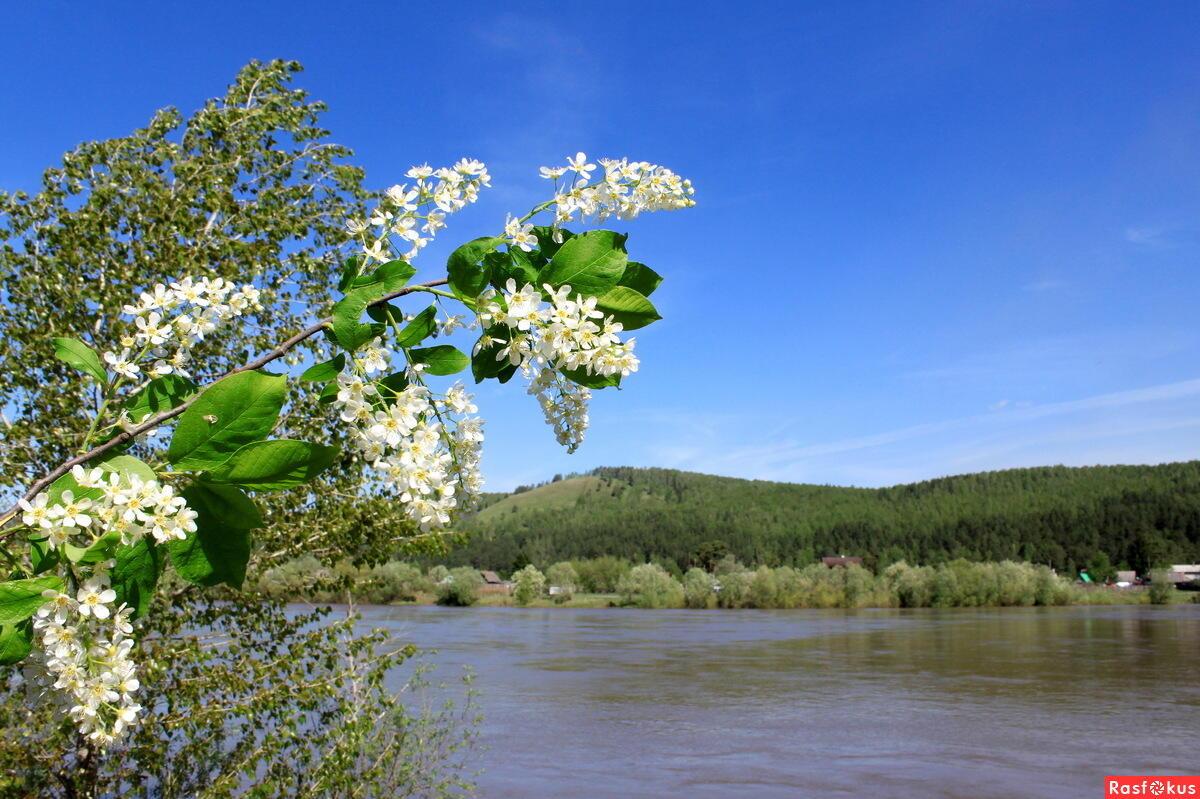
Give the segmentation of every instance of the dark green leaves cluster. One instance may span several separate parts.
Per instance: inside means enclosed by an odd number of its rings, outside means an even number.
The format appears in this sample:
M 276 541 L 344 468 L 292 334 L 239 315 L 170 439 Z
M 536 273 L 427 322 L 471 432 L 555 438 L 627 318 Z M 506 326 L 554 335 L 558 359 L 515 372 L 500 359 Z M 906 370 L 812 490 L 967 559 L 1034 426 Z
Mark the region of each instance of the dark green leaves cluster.
M 183 494 L 197 514 L 197 531 L 181 541 L 172 542 L 168 548 L 175 569 L 186 579 L 206 586 L 222 582 L 240 587 L 250 552 L 250 530 L 262 525 L 261 515 L 245 491 L 271 491 L 302 486 L 330 467 L 339 456 L 339 448 L 292 439 L 268 440 L 285 401 L 286 377 L 257 371 L 245 371 L 224 378 L 203 391 L 180 417 L 166 457 L 178 469 L 199 472 L 199 478 Z M 310 368 L 320 378 L 337 371 L 333 362 Z
M 349 352 L 353 352 L 381 334 L 383 330 L 382 323 L 362 324 L 360 319 L 369 306 L 404 287 L 415 273 L 415 269 L 405 261 L 395 260 L 381 265 L 368 275 L 352 278 L 346 287 L 346 295 L 333 306 L 333 332 L 337 343 Z

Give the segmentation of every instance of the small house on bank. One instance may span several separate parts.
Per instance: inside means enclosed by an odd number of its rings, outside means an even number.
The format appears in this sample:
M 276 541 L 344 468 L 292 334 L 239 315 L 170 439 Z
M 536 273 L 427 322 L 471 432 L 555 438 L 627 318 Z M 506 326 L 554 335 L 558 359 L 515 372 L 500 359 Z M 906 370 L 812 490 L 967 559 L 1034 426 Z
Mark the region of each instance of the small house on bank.
M 862 558 L 855 556 L 846 556 L 834 556 L 822 557 L 821 562 L 828 568 L 848 567 L 852 565 L 862 566 Z
M 508 594 L 511 588 L 511 584 L 501 579 L 495 571 L 487 570 L 481 570 L 480 575 L 484 583 L 480 590 L 480 594 Z

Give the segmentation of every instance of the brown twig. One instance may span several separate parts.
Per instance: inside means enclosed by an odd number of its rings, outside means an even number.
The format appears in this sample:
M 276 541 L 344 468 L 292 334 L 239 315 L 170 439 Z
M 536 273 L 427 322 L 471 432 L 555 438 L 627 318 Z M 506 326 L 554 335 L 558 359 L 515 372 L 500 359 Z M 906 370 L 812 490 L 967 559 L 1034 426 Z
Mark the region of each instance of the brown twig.
M 181 414 L 196 401 L 200 394 L 196 394 L 174 408 L 148 418 L 89 450 L 64 462 L 33 483 L 21 498 L 28 501 L 60 477 L 70 472 L 74 466 L 86 463 L 107 452 L 123 445 L 148 431 Z M 303 341 L 317 334 L 332 322 L 332 317 L 326 317 L 288 339 L 275 348 L 253 360 L 228 372 L 217 379 L 222 379 L 238 373 L 258 369 L 280 358 Z M 371 303 L 368 307 L 376 306 L 412 292 L 447 284 L 446 278 L 399 289 Z M 19 510 L 19 504 L 15 503 L 0 516 L 0 524 L 7 528 L 0 530 L 0 540 L 15 532 L 10 525 Z

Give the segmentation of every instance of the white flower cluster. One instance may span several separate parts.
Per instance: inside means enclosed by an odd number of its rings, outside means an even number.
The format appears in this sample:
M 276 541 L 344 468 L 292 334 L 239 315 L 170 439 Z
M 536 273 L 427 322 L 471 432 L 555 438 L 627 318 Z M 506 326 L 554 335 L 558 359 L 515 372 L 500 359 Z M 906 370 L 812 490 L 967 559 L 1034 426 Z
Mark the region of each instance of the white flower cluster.
M 385 262 L 397 258 L 410 261 L 431 241 L 439 230 L 445 227 L 445 217 L 476 201 L 481 188 L 490 186 L 490 177 L 484 164 L 478 160 L 462 158 L 452 167 L 435 169 L 427 165 L 413 167 L 406 174 L 414 183 L 395 185 L 386 191 L 384 200 L 372 213 L 368 220 L 352 219 L 347 223 L 348 231 L 362 239 L 362 251 L 369 261 Z M 392 244 L 392 236 L 407 243 L 408 249 L 402 252 Z
M 69 714 L 81 733 L 102 748 L 110 745 L 135 723 L 142 708 L 133 697 L 140 687 L 136 667 L 131 657 L 133 628 L 130 621 L 131 609 L 124 605 L 114 608 L 116 594 L 110 586 L 106 569 L 98 567 L 96 573 L 80 585 L 75 597 L 51 589 L 42 593 L 47 602 L 37 611 L 33 624 L 39 639 L 47 684 L 69 697 Z M 102 566 L 111 568 L 111 560 Z
M 580 151 L 574 158 L 568 158 L 566 166 L 540 168 L 541 176 L 555 181 L 555 224 L 562 224 L 574 218 L 585 219 L 593 216 L 599 222 L 613 216 L 622 219 L 632 219 L 644 211 L 677 210 L 694 206 L 694 190 L 690 181 L 682 178 L 668 168 L 642 161 L 598 159 L 604 171 L 603 178 L 592 184 L 591 179 L 597 165 L 588 162 L 586 155 Z M 569 172 L 575 176 L 562 190 L 558 191 L 558 180 Z
M 501 293 L 490 288 L 481 295 L 479 302 L 481 324 L 502 323 L 509 329 L 509 339 L 497 355 L 497 360 L 506 360 L 528 372 L 531 366 L 584 370 L 590 374 L 627 376 L 639 368 L 639 360 L 633 352 L 637 339 L 620 340 L 623 325 L 596 309 L 597 299 L 577 294 L 572 300 L 570 286 L 563 286 L 556 290 L 548 285 L 543 286 L 550 302 L 543 302 L 542 293 L 529 283 L 518 291 L 515 281 L 510 278 Z M 481 346 L 499 342 L 484 341 Z
M 534 232 L 534 226 L 523 222 L 522 220 L 509 215 L 506 219 L 504 234 L 510 244 L 528 253 L 538 245 L 538 241 Z
M 589 423 L 587 404 L 591 397 L 590 390 L 566 380 L 558 372 L 543 368 L 530 382 L 528 393 L 535 396 L 543 411 L 546 421 L 553 429 L 557 442 L 566 448 L 569 453 L 574 453 L 582 443 Z
M 582 442 L 588 422 L 587 403 L 591 396 L 590 391 L 558 377 L 558 369 L 581 369 L 590 374 L 625 377 L 638 370 L 639 361 L 634 352 L 636 339 L 621 340 L 622 325 L 596 309 L 597 298 L 577 295 L 572 299 L 570 285 L 555 290 L 550 285 L 543 286 L 550 302 L 544 302 L 542 293 L 529 284 L 518 290 L 514 279 L 508 279 L 504 291 L 487 290 L 479 299 L 480 322 L 484 325 L 503 324 L 508 330 L 508 340 L 482 338 L 477 349 L 500 343 L 496 358 L 520 367 L 524 375 L 531 379 L 529 394 L 536 396 L 559 442 L 574 452 Z
M 424 531 L 449 526 L 453 511 L 469 506 L 480 493 L 483 483 L 479 468 L 483 420 L 468 415 L 478 412 L 471 396 L 457 383 L 442 397 L 435 396 L 424 385 L 413 384 L 396 393 L 357 374 L 339 374 L 336 404 L 342 420 L 349 425 L 351 442 L 379 477 L 403 501 L 406 513 Z M 373 362 L 363 370 L 369 374 L 380 371 Z
M 157 543 L 186 538 L 187 534 L 196 530 L 196 512 L 188 507 L 184 498 L 176 494 L 173 487 L 153 479 L 144 480 L 136 475 L 125 477 L 118 473 L 97 468 L 89 470 L 77 465 L 71 472 L 75 481 L 82 489 L 97 489 L 100 495 L 94 498 L 77 497 L 72 489 L 64 490 L 57 501 L 50 505 L 47 492 L 39 493 L 32 502 L 23 499 L 19 501 L 23 523 L 45 534 L 50 548 L 57 548 L 66 543 L 89 545 L 110 532 L 119 532 L 122 544 L 132 544 L 148 533 Z M 89 534 L 90 539 L 82 542 L 72 541 L 73 535 Z
M 261 309 L 260 291 L 252 285 L 237 286 L 220 278 L 185 278 L 169 285 L 157 284 L 152 289 L 141 294 L 137 303 L 123 306 L 123 312 L 134 319 L 135 330 L 120 338 L 121 352 L 107 351 L 102 358 L 115 373 L 128 380 L 139 380 L 147 357 L 154 362 L 144 370 L 151 379 L 171 372 L 187 376 L 191 349 L 223 325 L 247 313 Z

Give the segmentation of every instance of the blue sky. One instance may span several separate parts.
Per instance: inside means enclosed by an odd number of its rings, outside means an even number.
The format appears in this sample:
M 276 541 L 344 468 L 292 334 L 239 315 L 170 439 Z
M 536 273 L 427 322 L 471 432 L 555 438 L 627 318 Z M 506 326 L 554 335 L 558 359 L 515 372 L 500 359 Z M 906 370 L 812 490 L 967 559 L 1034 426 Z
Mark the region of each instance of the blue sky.
M 82 140 L 125 134 L 168 103 L 189 111 L 220 91 L 250 58 L 293 57 L 307 66 L 300 83 L 331 106 L 326 124 L 381 187 L 397 181 L 410 164 L 473 156 L 488 162 L 495 186 L 479 204 L 455 218 L 444 244 L 495 231 L 507 210 L 524 210 L 548 191 L 535 170 L 581 148 L 593 156 L 627 156 L 665 164 L 695 181 L 698 208 L 624 223 L 634 255 L 668 277 L 654 300 L 666 319 L 638 336 L 643 368 L 620 393 L 602 392 L 594 404 L 590 438 L 573 457 L 558 450 L 533 401 L 514 385 L 481 389 L 480 408 L 489 421 L 485 471 L 494 489 L 602 465 L 660 465 L 745 477 L 879 486 L 960 472 L 1039 464 L 1148 463 L 1195 458 L 1200 447 L 1200 70 L 1200 5 L 1192 3 L 826 3 L 433 4 L 359 3 L 351 11 L 320 3 L 102 4 L 40 2 L 9 7 L 0 57 L 0 187 L 35 189 L 41 169 Z M 447 250 L 431 248 L 421 259 L 434 271 Z

